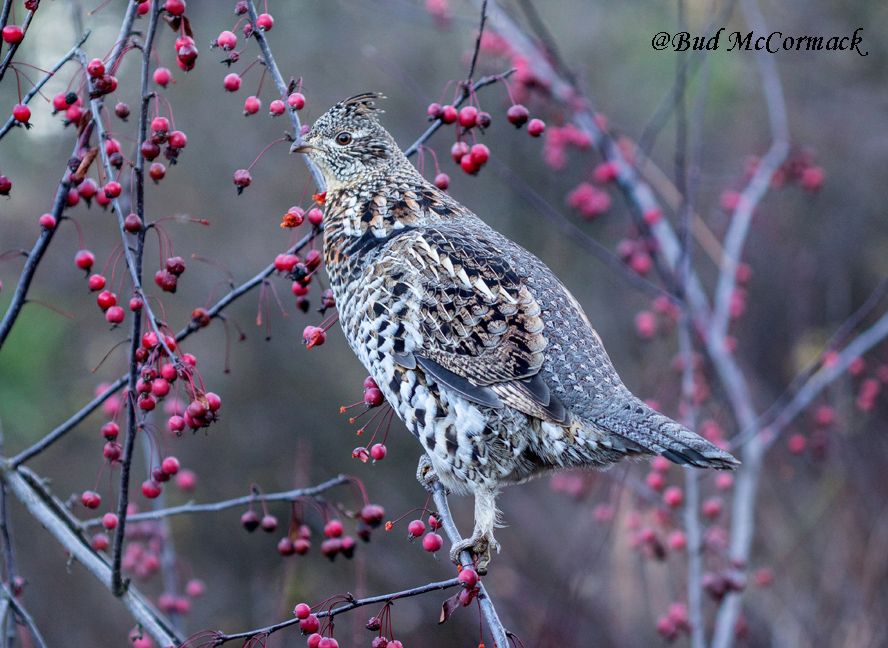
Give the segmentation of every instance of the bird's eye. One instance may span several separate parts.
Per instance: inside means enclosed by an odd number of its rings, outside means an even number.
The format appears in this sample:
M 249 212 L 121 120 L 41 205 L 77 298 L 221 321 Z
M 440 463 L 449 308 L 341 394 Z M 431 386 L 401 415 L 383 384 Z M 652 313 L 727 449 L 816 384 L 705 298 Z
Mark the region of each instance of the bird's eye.
M 336 142 L 340 145 L 344 146 L 349 144 L 352 140 L 352 135 L 347 132 L 340 132 L 336 137 Z

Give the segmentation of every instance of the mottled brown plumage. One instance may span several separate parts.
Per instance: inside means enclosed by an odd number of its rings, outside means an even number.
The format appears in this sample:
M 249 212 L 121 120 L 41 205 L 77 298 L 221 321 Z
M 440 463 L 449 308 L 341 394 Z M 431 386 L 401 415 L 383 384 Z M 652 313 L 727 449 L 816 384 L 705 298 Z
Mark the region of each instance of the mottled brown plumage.
M 377 120 L 376 94 L 362 94 L 335 105 L 292 150 L 304 153 L 320 168 L 327 185 L 324 225 L 325 260 L 346 339 L 406 425 L 427 450 L 428 463 L 448 488 L 473 492 L 476 499 L 474 536 L 452 550 L 453 557 L 466 547 L 487 559 L 496 519 L 495 497 L 502 485 L 521 482 L 544 471 L 569 466 L 606 466 L 631 455 L 660 454 L 678 463 L 700 467 L 733 468 L 738 462 L 730 455 L 643 403 L 628 391 L 618 377 L 598 337 L 577 301 L 538 258 L 493 230 L 463 206 L 422 178 Z

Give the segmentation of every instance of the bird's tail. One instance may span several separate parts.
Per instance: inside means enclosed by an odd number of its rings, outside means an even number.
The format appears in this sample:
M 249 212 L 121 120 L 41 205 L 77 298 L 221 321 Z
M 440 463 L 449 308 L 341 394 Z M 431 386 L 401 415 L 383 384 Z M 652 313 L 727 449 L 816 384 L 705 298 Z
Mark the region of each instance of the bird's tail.
M 595 419 L 596 425 L 625 441 L 627 451 L 648 454 L 659 454 L 680 465 L 689 465 L 700 468 L 732 469 L 738 466 L 740 462 L 730 454 L 668 417 L 657 412 L 635 397 L 616 412 Z

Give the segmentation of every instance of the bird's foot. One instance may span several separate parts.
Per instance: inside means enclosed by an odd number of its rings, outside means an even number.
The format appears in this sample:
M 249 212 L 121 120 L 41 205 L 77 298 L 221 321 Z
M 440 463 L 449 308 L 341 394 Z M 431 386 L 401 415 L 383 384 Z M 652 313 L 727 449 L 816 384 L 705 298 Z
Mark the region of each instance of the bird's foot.
M 427 491 L 433 492 L 433 485 L 440 480 L 428 454 L 423 454 L 420 458 L 417 469 L 416 478 Z
M 491 557 L 491 548 L 499 553 L 500 549 L 500 545 L 493 537 L 492 533 L 487 534 L 476 531 L 471 538 L 464 539 L 452 546 L 450 553 L 450 559 L 458 566 L 462 564 L 460 557 L 463 551 L 468 551 L 472 556 L 475 570 L 481 575 L 486 574 Z

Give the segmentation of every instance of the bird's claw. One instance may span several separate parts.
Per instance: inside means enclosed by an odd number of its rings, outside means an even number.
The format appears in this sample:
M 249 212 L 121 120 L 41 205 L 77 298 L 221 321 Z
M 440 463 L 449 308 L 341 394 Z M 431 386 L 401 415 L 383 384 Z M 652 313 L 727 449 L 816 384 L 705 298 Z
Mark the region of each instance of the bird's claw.
M 482 535 L 474 535 L 470 538 L 461 540 L 453 545 L 450 552 L 450 558 L 457 566 L 462 565 L 461 557 L 462 551 L 467 551 L 471 554 L 475 570 L 480 575 L 485 575 L 491 558 L 491 548 L 499 553 L 500 549 L 500 545 L 492 536 Z
M 431 493 L 433 489 L 434 484 L 439 481 L 438 476 L 430 459 L 428 454 L 423 454 L 420 458 L 417 469 L 416 478 L 425 489 Z

